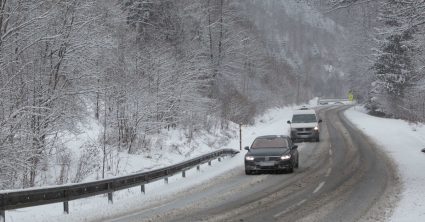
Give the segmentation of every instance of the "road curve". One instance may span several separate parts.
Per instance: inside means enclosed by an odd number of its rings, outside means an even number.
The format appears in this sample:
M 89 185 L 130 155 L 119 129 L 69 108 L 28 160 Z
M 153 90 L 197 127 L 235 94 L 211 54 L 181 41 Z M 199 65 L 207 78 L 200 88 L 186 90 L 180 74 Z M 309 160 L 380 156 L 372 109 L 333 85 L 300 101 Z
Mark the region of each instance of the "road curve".
M 300 161 L 300 168 L 292 174 L 265 174 L 250 176 L 246 176 L 242 167 L 235 169 L 216 178 L 208 183 L 166 199 L 156 205 L 108 220 L 124 222 L 139 221 L 308 221 L 384 221 L 390 216 L 400 189 L 400 183 L 396 174 L 396 169 L 390 159 L 344 117 L 343 112 L 350 106 L 331 106 L 319 109 L 319 116 L 323 119 L 321 131 L 321 143 L 299 143 Z

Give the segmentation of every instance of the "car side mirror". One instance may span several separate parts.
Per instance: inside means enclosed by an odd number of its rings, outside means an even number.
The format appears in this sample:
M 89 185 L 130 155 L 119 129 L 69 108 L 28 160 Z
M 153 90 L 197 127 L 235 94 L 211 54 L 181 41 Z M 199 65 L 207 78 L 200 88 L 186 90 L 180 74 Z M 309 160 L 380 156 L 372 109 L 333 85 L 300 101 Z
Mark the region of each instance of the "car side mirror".
M 287 124 L 291 124 L 291 120 L 290 122 L 288 119 Z
M 319 118 L 318 123 L 322 123 L 322 119 L 320 119 Z
M 292 149 L 297 149 L 298 147 L 298 145 L 294 145 L 293 144 Z
M 250 147 L 249 149 L 249 146 L 244 147 L 244 149 L 248 151 L 249 151 Z

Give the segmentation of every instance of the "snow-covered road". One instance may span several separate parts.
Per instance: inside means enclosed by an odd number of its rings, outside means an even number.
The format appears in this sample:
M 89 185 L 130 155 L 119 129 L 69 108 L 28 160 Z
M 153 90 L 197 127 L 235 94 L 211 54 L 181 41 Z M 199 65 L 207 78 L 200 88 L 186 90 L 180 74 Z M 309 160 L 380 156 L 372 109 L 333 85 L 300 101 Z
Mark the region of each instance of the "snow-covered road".
M 201 173 L 195 170 L 188 172 L 187 178 L 183 179 L 179 176 L 172 177 L 167 186 L 160 181 L 147 185 L 147 195 L 140 194 L 139 187 L 115 193 L 114 204 L 107 204 L 106 198 L 101 196 L 70 202 L 70 215 L 63 215 L 61 203 L 37 207 L 27 208 L 7 212 L 6 221 L 102 221 L 106 218 L 125 218 L 129 215 L 137 215 L 143 211 L 148 211 L 164 207 L 164 201 L 168 203 L 169 198 L 176 199 L 186 196 L 192 190 L 206 188 L 214 181 L 218 179 L 226 179 L 227 176 L 245 178 L 238 170 L 243 164 L 243 153 L 233 158 L 225 159 L 221 164 L 213 163 L 213 167 L 201 166 Z M 390 221 L 421 221 L 425 216 L 425 185 L 425 175 L 421 170 L 425 169 L 425 154 L 419 151 L 425 147 L 425 125 L 412 125 L 400 120 L 395 120 L 372 117 L 363 113 L 359 107 L 354 107 L 345 112 L 346 117 L 375 142 L 381 150 L 389 155 L 398 168 L 398 175 L 400 175 L 403 186 L 400 194 L 382 201 L 383 202 L 393 202 L 400 199 L 394 210 L 394 204 L 384 204 L 379 206 L 379 215 L 387 215 L 393 212 Z M 288 108 L 273 109 L 257 119 L 255 125 L 243 128 L 243 145 L 249 145 L 256 136 L 268 134 L 285 134 L 287 129 L 286 121 L 290 118 L 293 107 Z M 312 193 L 319 193 L 331 189 L 330 182 L 313 184 Z M 360 219 L 371 221 L 387 220 L 387 217 L 382 217 L 371 214 Z M 235 148 L 239 147 L 239 142 L 236 137 L 227 147 Z M 275 180 L 280 180 L 276 176 L 288 179 L 297 175 L 270 175 Z M 308 205 L 307 200 L 302 199 L 293 205 L 304 206 Z M 255 179 L 261 181 L 270 176 L 262 175 Z M 311 144 L 301 145 L 301 150 L 310 148 Z M 323 173 L 330 176 L 332 172 L 325 168 Z M 339 155 L 334 151 L 329 151 L 329 155 Z M 303 221 L 308 221 L 308 217 L 304 217 Z

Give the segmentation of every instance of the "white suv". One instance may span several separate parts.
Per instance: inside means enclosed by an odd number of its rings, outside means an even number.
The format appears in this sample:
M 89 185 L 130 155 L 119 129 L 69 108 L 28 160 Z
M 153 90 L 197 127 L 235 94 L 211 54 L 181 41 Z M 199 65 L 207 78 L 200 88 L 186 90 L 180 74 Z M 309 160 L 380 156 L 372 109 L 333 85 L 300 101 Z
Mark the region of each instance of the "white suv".
M 323 121 L 317 117 L 315 110 L 304 108 L 299 109 L 301 110 L 295 110 L 292 117 L 292 121 L 287 121 L 288 125 L 289 123 L 291 132 L 290 133 L 292 140 L 312 140 L 318 142 L 320 141 L 320 128 L 319 124 Z

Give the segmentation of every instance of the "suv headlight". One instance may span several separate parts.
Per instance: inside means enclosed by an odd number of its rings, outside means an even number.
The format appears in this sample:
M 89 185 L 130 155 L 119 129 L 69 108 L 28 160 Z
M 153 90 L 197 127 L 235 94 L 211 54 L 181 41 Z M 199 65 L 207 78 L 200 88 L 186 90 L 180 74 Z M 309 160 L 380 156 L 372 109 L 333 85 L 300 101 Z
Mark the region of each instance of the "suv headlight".
M 244 158 L 248 161 L 253 161 L 254 159 L 254 157 L 252 156 L 247 156 Z
M 314 130 L 318 131 L 319 129 L 317 125 L 316 127 L 315 125 Z
M 281 160 L 287 160 L 291 158 L 291 155 L 283 155 L 282 157 L 281 155 Z

